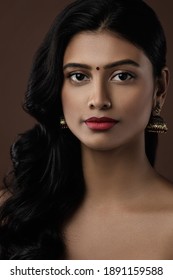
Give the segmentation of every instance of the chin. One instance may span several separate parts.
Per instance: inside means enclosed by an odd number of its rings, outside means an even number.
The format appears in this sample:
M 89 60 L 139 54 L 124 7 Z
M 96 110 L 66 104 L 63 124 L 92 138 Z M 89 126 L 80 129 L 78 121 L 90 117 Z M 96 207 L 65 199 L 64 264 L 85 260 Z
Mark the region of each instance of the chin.
M 106 151 L 104 152 L 114 150 L 119 147 L 117 146 L 119 145 L 110 145 L 110 143 L 91 143 L 81 142 L 82 146 L 84 146 L 88 148 L 89 149 L 96 151 Z

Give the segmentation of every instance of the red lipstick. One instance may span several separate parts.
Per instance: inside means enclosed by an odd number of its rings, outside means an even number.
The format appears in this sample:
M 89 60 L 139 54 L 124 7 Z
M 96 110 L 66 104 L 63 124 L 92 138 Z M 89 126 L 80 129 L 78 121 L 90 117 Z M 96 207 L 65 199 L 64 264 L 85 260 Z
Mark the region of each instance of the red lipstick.
M 111 118 L 105 117 L 98 118 L 96 117 L 92 117 L 88 119 L 85 122 L 85 123 L 90 129 L 95 130 L 101 130 L 99 131 L 107 130 L 113 127 L 117 122 L 116 120 Z

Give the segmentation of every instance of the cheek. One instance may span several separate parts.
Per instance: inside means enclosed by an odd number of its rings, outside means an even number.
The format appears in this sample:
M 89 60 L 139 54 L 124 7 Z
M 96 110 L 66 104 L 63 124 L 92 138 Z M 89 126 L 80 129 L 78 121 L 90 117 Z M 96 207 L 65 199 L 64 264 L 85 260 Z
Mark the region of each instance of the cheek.
M 124 109 L 126 113 L 125 114 L 125 121 L 127 126 L 127 130 L 132 128 L 133 126 L 135 131 L 139 129 L 142 130 L 144 130 L 145 129 L 147 125 L 151 114 L 152 106 L 152 91 L 148 92 L 143 91 L 142 94 L 134 96 L 129 102 L 128 105 L 126 102 L 126 105 Z
M 65 115 L 67 113 L 71 112 L 71 108 L 73 107 L 73 99 L 69 97 L 72 96 L 68 94 L 69 92 L 68 86 L 66 86 L 66 84 L 62 87 L 61 98 L 62 102 L 62 106 L 64 114 Z
M 139 86 L 134 87 L 130 89 L 130 87 L 128 90 L 126 94 L 122 94 L 120 97 L 119 103 L 121 107 L 125 114 L 126 113 L 130 115 L 128 116 L 136 117 L 141 115 L 142 116 L 143 114 L 147 116 L 151 114 L 152 105 L 153 97 L 153 84 L 147 84 L 147 81 L 144 85 L 142 84 Z
M 62 96 L 61 94 L 63 112 L 66 120 L 67 122 L 73 120 L 77 115 L 81 109 L 81 105 L 82 105 L 79 98 L 77 98 L 77 96 L 76 92 L 72 92 L 72 90 L 69 90 L 68 87 L 64 86 L 62 90 Z

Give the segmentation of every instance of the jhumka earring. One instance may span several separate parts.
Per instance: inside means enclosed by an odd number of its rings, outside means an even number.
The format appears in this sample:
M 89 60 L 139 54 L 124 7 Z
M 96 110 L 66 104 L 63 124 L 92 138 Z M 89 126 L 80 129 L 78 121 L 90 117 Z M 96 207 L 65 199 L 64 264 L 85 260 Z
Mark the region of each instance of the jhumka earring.
M 166 133 L 168 129 L 166 124 L 164 120 L 160 115 L 160 113 L 161 109 L 159 104 L 158 102 L 155 108 L 154 108 L 148 124 L 146 128 L 146 131 L 150 132 L 159 133 Z
M 63 129 L 67 129 L 68 127 L 66 122 L 63 116 L 62 118 L 61 116 L 60 121 L 60 127 Z

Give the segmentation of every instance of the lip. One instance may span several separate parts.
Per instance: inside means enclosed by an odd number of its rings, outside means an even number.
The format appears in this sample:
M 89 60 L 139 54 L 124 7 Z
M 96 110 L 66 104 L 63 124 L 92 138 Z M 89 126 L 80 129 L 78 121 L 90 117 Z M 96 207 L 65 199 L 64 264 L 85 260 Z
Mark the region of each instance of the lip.
M 99 117 L 101 118 L 96 117 L 92 117 L 90 118 L 86 120 L 85 119 L 85 123 L 90 129 L 95 130 L 104 131 L 102 130 L 107 130 L 113 127 L 118 121 L 114 119 L 106 117 Z

